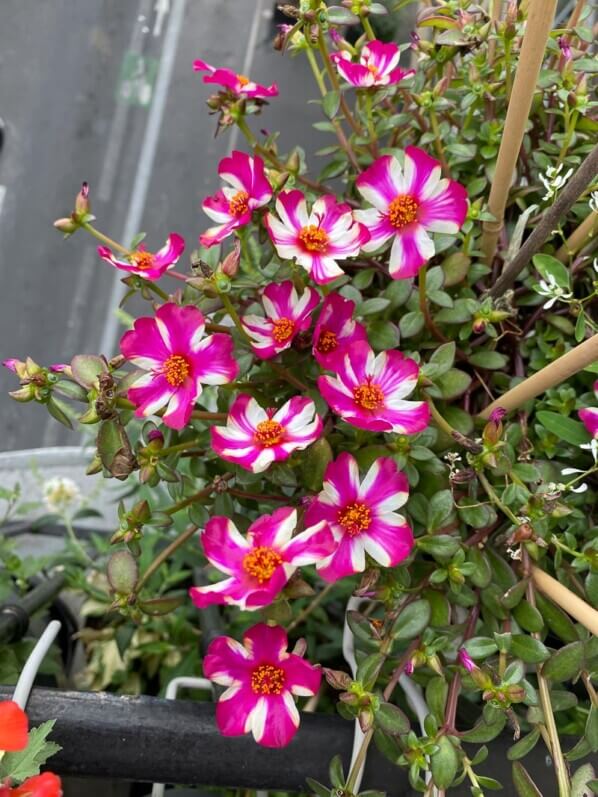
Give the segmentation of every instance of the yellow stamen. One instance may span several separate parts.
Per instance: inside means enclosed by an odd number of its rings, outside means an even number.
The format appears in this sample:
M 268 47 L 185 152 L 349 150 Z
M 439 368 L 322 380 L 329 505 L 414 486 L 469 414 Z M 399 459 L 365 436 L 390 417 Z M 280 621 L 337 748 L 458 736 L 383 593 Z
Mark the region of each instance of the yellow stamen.
M 328 246 L 328 237 L 325 231 L 316 225 L 309 225 L 302 228 L 299 234 L 299 239 L 308 251 L 324 252 Z
M 144 270 L 151 268 L 154 264 L 154 256 L 149 252 L 142 250 L 138 250 L 140 251 L 133 252 L 129 257 L 130 262 L 138 268 Z
M 278 343 L 285 343 L 293 334 L 295 326 L 294 322 L 290 319 L 285 317 L 277 319 L 273 323 L 273 338 Z
M 417 220 L 418 204 L 412 196 L 408 195 L 399 195 L 391 201 L 388 209 L 390 222 L 393 227 L 400 229 Z
M 254 693 L 260 695 L 279 695 L 283 691 L 285 680 L 285 674 L 283 669 L 271 664 L 261 664 L 251 673 L 251 687 Z
M 338 522 L 345 530 L 347 534 L 352 537 L 369 528 L 371 524 L 371 512 L 368 506 L 362 503 L 356 502 L 347 505 L 343 510 L 339 511 L 337 518 Z
M 234 216 L 243 216 L 248 210 L 248 204 L 249 196 L 247 192 L 243 191 L 238 191 L 229 202 L 229 213 Z
M 338 342 L 336 334 L 329 330 L 323 330 L 320 334 L 316 347 L 319 352 L 325 354 L 334 351 L 338 348 Z
M 364 409 L 372 411 L 377 410 L 383 404 L 384 398 L 384 393 L 378 384 L 366 383 L 354 388 L 354 400 L 357 405 Z
M 243 560 L 243 569 L 251 576 L 257 579 L 260 584 L 264 583 L 270 579 L 278 566 L 282 565 L 282 558 L 277 552 L 270 548 L 265 546 L 261 546 L 256 548 L 246 555 Z
M 246 76 L 242 74 L 238 74 L 236 75 L 237 79 L 241 85 L 243 87 L 249 84 L 250 83 L 250 79 Z
M 269 419 L 258 423 L 255 435 L 255 440 L 263 446 L 267 448 L 278 444 L 282 441 L 284 434 L 284 428 L 279 422 Z
M 190 372 L 190 364 L 184 356 L 180 355 L 172 355 L 164 362 L 163 369 L 164 375 L 169 384 L 174 387 L 178 387 L 183 384 Z

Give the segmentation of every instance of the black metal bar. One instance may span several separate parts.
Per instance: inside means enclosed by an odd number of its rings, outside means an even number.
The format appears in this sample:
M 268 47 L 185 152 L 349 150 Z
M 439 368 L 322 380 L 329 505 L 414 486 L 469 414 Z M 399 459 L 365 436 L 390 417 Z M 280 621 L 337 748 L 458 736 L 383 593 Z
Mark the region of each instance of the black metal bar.
M 148 697 L 124 697 L 101 693 L 88 693 L 34 689 L 27 707 L 31 727 L 51 718 L 57 719 L 51 738 L 64 749 L 50 760 L 51 769 L 62 775 L 108 777 L 116 779 L 294 791 L 306 790 L 305 777 L 312 777 L 328 783 L 328 763 L 335 754 L 341 753 L 347 768 L 352 747 L 353 725 L 336 716 L 303 714 L 301 726 L 293 742 L 282 750 L 271 750 L 260 747 L 249 737 L 228 738 L 221 736 L 216 727 L 213 704 L 184 701 L 170 701 Z M 407 775 L 374 751 L 369 759 L 364 783 L 369 788 L 383 788 L 391 795 L 403 794 L 408 790 Z M 0 700 L 10 698 L 12 688 L 0 686 Z
M 25 595 L 22 599 L 0 607 L 0 643 L 10 642 L 21 638 L 27 630 L 29 618 L 56 597 L 64 585 L 65 581 L 64 573 L 57 573 L 49 578 L 45 579 Z

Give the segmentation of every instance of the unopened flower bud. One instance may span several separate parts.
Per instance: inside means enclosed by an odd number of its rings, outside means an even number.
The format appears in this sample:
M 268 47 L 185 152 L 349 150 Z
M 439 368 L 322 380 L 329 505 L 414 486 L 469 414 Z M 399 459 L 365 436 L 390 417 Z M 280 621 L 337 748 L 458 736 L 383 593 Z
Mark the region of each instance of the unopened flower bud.
M 158 429 L 151 429 L 147 436 L 148 443 L 148 447 L 153 451 L 158 451 L 162 449 L 164 445 L 164 436 L 162 432 Z
M 449 85 L 449 80 L 447 77 L 443 77 L 440 81 L 438 81 L 434 87 L 433 92 L 435 96 L 442 96 L 446 91 Z
M 506 690 L 506 697 L 510 703 L 518 703 L 522 702 L 525 698 L 525 691 L 523 687 L 519 685 L 509 685 Z
M 220 271 L 228 277 L 232 278 L 237 274 L 239 266 L 241 249 L 240 241 L 237 239 L 234 248 L 224 259 L 220 265 Z
M 67 217 L 56 220 L 53 224 L 54 227 L 66 235 L 71 235 L 77 230 L 79 225 L 71 218 L 65 218 Z
M 368 707 L 363 709 L 359 711 L 358 718 L 359 724 L 362 732 L 366 733 L 372 728 L 374 721 L 374 715 L 372 710 Z
M 458 652 L 458 660 L 461 665 L 470 673 L 474 670 L 476 666 L 473 660 L 465 648 L 460 648 Z
M 89 191 L 89 186 L 87 182 L 83 182 L 81 189 L 77 195 L 75 202 L 75 212 L 78 216 L 82 216 L 90 212 Z
M 479 334 L 483 333 L 487 325 L 487 321 L 484 317 L 476 316 L 472 323 L 472 328 L 475 333 Z
M 352 678 L 346 673 L 342 671 L 334 670 L 325 667 L 323 671 L 327 682 L 333 688 L 339 690 L 348 690 L 352 683 Z
M 35 389 L 32 384 L 28 384 L 14 391 L 9 391 L 8 395 L 15 400 L 19 402 L 24 403 L 31 401 L 35 398 Z

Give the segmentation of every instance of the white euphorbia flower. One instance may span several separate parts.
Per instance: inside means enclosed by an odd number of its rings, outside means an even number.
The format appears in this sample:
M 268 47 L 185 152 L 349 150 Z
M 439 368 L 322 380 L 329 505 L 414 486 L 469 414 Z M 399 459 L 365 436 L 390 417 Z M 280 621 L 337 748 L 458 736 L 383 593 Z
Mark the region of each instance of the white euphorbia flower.
M 546 193 L 543 198 L 544 202 L 554 198 L 558 192 L 566 183 L 573 172 L 572 168 L 567 171 L 563 176 L 561 172 L 564 164 L 560 164 L 557 166 L 548 168 L 545 175 L 540 175 L 540 179 L 546 189 Z
M 547 280 L 541 280 L 534 288 L 540 295 L 550 297 L 543 305 L 544 309 L 550 309 L 557 301 L 572 298 L 573 294 L 560 286 L 558 284 L 552 274 L 547 274 Z
M 43 491 L 44 501 L 48 510 L 53 513 L 61 514 L 67 509 L 80 502 L 81 498 L 81 493 L 76 483 L 71 478 L 57 476 L 45 481 L 43 487 Z

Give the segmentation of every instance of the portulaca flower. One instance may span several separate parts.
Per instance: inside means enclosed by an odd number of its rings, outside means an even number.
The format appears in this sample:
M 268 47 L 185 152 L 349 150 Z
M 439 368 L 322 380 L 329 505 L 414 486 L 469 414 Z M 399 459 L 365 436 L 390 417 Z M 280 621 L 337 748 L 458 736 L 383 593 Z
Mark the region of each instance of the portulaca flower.
M 100 257 L 118 269 L 132 273 L 151 281 L 155 281 L 161 278 L 163 274 L 175 266 L 184 250 L 185 242 L 181 236 L 175 233 L 171 233 L 162 249 L 155 253 L 148 252 L 143 246 L 139 246 L 137 250 L 132 252 L 124 259 L 115 256 L 110 248 L 106 246 L 98 246 L 97 250 Z
M 405 504 L 408 498 L 408 480 L 391 458 L 379 458 L 371 467 L 361 482 L 357 460 L 350 454 L 345 452 L 328 465 L 324 478 L 323 489 L 309 505 L 306 514 L 307 525 L 324 519 L 334 536 L 336 547 L 332 554 L 316 565 L 318 573 L 329 582 L 366 570 L 366 553 L 376 562 L 384 567 L 393 567 L 409 556 L 413 547 L 413 534 L 404 517 L 396 513 L 397 509 Z
M 213 604 L 228 604 L 251 610 L 267 606 L 273 602 L 285 586 L 297 567 L 314 564 L 330 553 L 334 547 L 334 538 L 322 519 L 293 537 L 297 524 L 297 510 L 291 507 L 278 508 L 272 515 L 264 515 L 251 524 L 246 536 L 242 535 L 230 519 L 218 516 L 210 519 L 201 535 L 201 542 L 205 555 L 211 564 L 228 576 L 224 580 L 203 587 L 192 587 L 189 593 L 195 605 L 200 608 Z
M 276 96 L 279 94 L 278 86 L 274 83 L 268 87 L 256 83 L 246 76 L 241 74 L 238 74 L 227 68 L 220 68 L 214 67 L 200 59 L 193 61 L 193 70 L 199 72 L 209 72 L 203 78 L 203 82 L 207 84 L 218 84 L 239 97 L 251 99 L 264 99 Z
M 238 373 L 238 365 L 233 357 L 233 343 L 230 335 L 219 332 L 204 338 L 205 323 L 202 313 L 195 306 L 181 306 L 167 302 L 156 311 L 155 318 L 143 317 L 136 320 L 133 329 L 123 335 L 120 344 L 122 355 L 135 366 L 145 371 L 128 391 L 128 397 L 136 406 L 136 417 L 145 417 L 155 414 L 159 409 L 166 408 L 163 417 L 164 423 L 174 429 L 181 429 L 189 422 L 195 401 L 201 394 L 203 384 L 220 385 L 233 381 Z
M 306 287 L 300 297 L 290 279 L 279 284 L 271 283 L 263 290 L 262 302 L 266 316 L 249 315 L 242 317 L 242 324 L 252 341 L 252 348 L 255 354 L 262 359 L 272 358 L 280 352 L 290 347 L 296 335 L 308 329 L 311 323 L 311 314 L 320 301 L 319 294 L 314 289 Z
M 428 232 L 434 232 L 455 235 L 461 227 L 467 214 L 467 195 L 464 187 L 457 182 L 441 178 L 441 164 L 418 147 L 406 147 L 403 169 L 395 157 L 388 155 L 380 157 L 357 177 L 356 187 L 364 199 L 372 204 L 373 208 L 354 211 L 355 218 L 368 228 L 370 239 L 362 248 L 367 252 L 373 252 L 392 241 L 389 265 L 390 274 L 393 279 L 402 279 L 415 276 L 419 270 L 435 253 L 434 243 Z
M 318 439 L 322 430 L 322 421 L 315 411 L 315 405 L 312 400 L 304 397 L 293 397 L 277 410 L 273 408 L 265 410 L 250 395 L 242 394 L 236 398 L 229 411 L 226 426 L 216 426 L 211 428 L 211 440 L 214 451 L 223 459 L 237 464 L 255 473 L 263 472 L 274 462 L 286 459 L 296 450 L 302 450 Z
M 335 376 L 324 375 L 318 378 L 318 385 L 323 397 L 334 411 L 349 424 L 368 431 L 391 432 L 411 435 L 422 431 L 428 425 L 430 412 L 426 401 L 408 401 L 404 399 L 416 388 L 419 375 L 419 368 L 416 362 L 396 350 L 383 351 L 376 355 L 366 342 L 356 342 L 346 352 L 342 362 L 337 367 Z
M 357 63 L 353 62 L 349 53 L 344 50 L 331 54 L 330 58 L 335 64 L 342 77 L 353 86 L 360 88 L 381 87 L 395 84 L 415 74 L 415 70 L 404 70 L 399 67 L 400 51 L 397 45 L 393 43 L 384 43 L 374 39 L 363 46 Z
M 228 184 L 211 197 L 207 197 L 202 204 L 203 211 L 213 220 L 217 222 L 217 226 L 210 228 L 200 236 L 200 244 L 209 247 L 219 243 L 239 228 L 248 224 L 251 220 L 253 211 L 267 204 L 272 197 L 272 190 L 265 174 L 263 160 L 257 156 L 253 157 L 239 151 L 234 151 L 230 157 L 226 157 L 221 160 L 218 167 L 218 175 Z
M 356 256 L 369 238 L 368 230 L 356 221 L 350 207 L 337 202 L 333 195 L 323 195 L 315 201 L 309 214 L 304 194 L 298 189 L 280 192 L 276 201 L 277 216 L 271 213 L 266 214 L 264 221 L 279 256 L 285 259 L 294 260 L 307 271 L 317 284 L 326 284 L 344 273 L 338 265 L 337 260 Z
M 292 740 L 300 724 L 300 717 L 293 696 L 310 696 L 317 693 L 321 682 L 321 670 L 296 654 L 287 652 L 288 638 L 284 628 L 259 623 L 245 632 L 242 644 L 229 637 L 220 636 L 211 643 L 203 663 L 204 674 L 212 681 L 227 688 L 218 701 L 216 708 L 216 719 L 220 732 L 225 736 L 238 736 L 251 732 L 258 744 L 272 748 L 284 747 Z
M 359 341 L 367 342 L 367 334 L 364 326 L 353 319 L 355 303 L 336 293 L 331 293 L 325 299 L 314 331 L 312 352 L 315 358 L 322 368 L 334 371 L 351 345 Z

